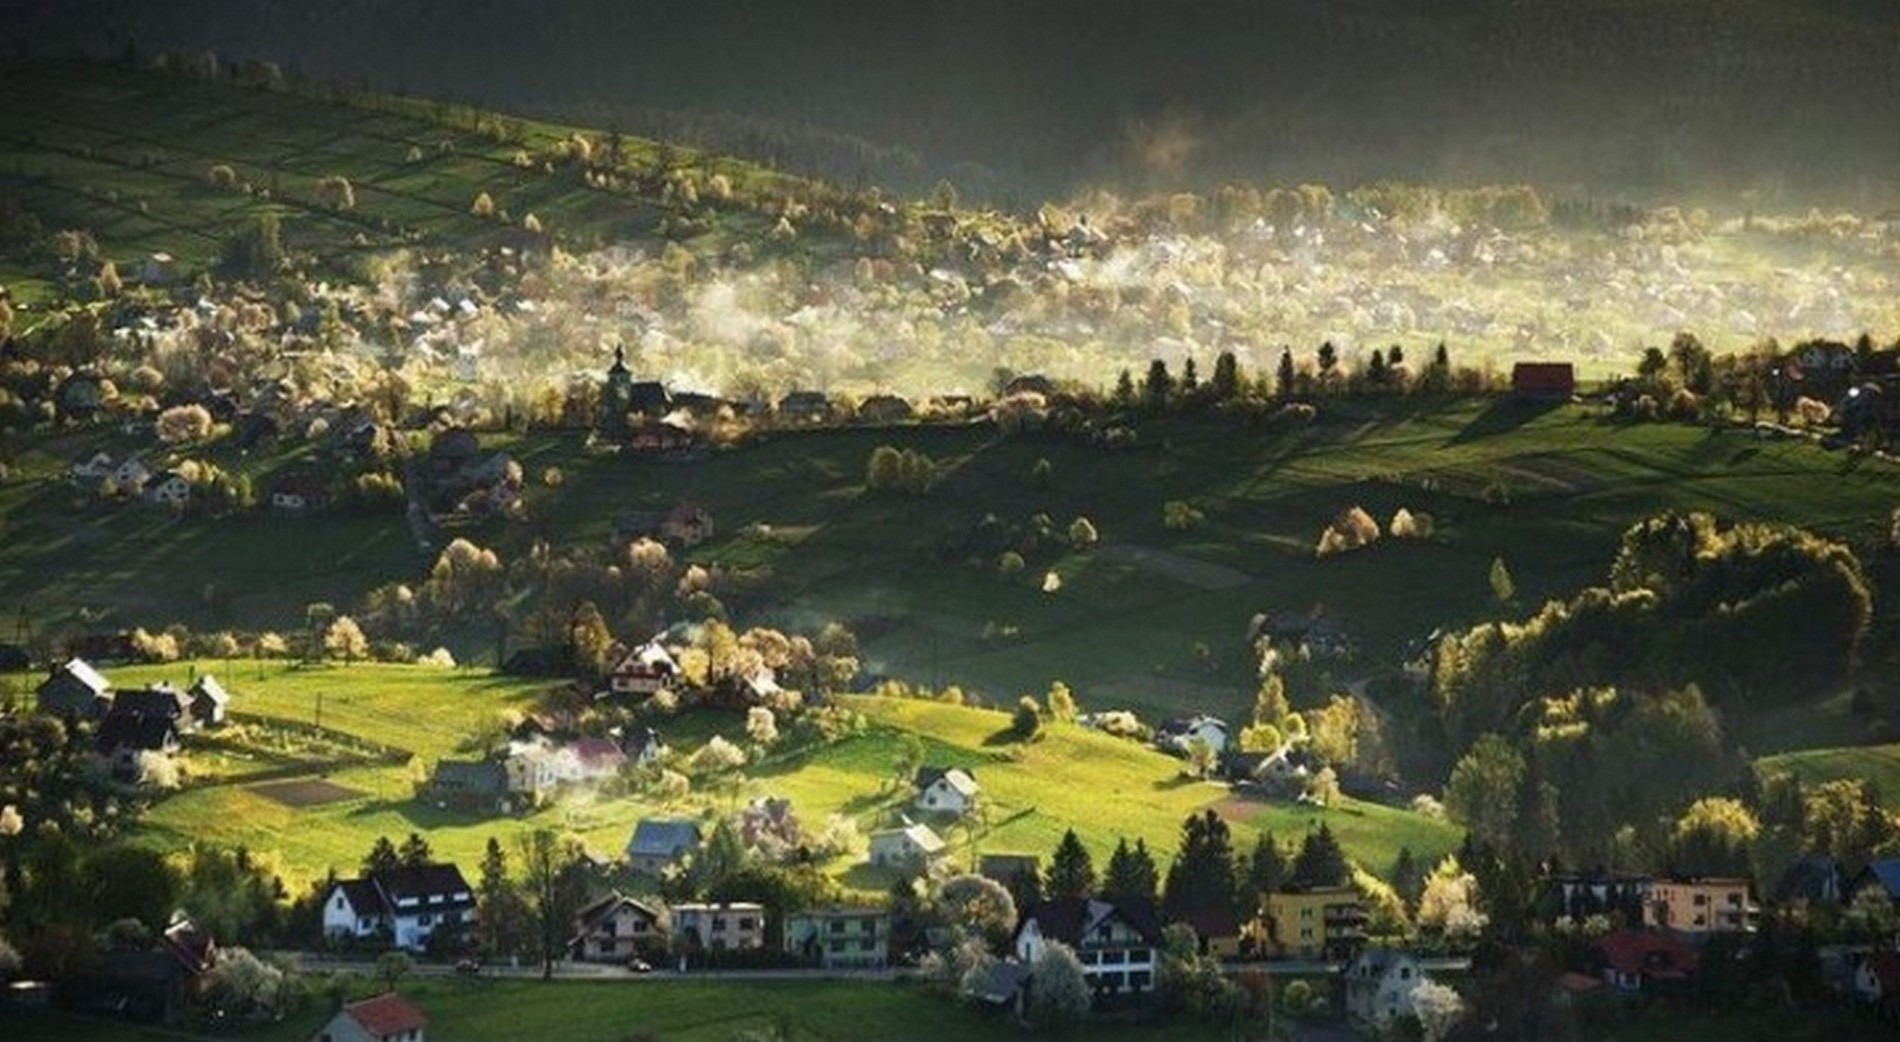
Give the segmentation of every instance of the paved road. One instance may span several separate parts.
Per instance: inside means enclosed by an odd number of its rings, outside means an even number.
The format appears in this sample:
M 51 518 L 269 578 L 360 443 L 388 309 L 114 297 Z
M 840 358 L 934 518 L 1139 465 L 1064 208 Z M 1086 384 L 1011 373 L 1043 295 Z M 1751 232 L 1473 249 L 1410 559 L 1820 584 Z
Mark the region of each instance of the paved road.
M 896 970 L 845 969 L 831 970 L 802 968 L 721 970 L 691 969 L 683 974 L 672 968 L 657 968 L 649 973 L 634 973 L 619 965 L 563 961 L 554 964 L 555 979 L 636 982 L 660 982 L 679 979 L 737 981 L 806 980 L 828 979 L 835 980 L 888 981 L 896 978 Z M 377 971 L 376 962 L 339 959 L 311 953 L 285 952 L 305 973 L 350 972 L 373 977 Z M 541 979 L 543 969 L 538 965 L 483 965 L 476 977 L 501 979 Z M 449 977 L 458 975 L 451 964 L 417 961 L 409 973 L 418 977 Z

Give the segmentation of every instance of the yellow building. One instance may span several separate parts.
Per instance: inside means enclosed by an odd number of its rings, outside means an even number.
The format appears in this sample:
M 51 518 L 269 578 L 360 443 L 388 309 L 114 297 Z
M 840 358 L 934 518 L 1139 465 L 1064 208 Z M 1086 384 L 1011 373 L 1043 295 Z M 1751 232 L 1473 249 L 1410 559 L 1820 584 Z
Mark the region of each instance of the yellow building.
M 1644 906 L 1644 925 L 1689 933 L 1742 932 L 1752 930 L 1757 907 L 1749 900 L 1749 883 L 1740 878 L 1685 878 L 1681 879 L 1658 879 L 1652 883 Z
M 1366 914 L 1357 891 L 1350 887 L 1329 887 L 1267 894 L 1262 901 L 1262 916 L 1265 929 L 1265 955 L 1277 958 L 1322 959 L 1334 960 L 1350 958 L 1363 943 Z

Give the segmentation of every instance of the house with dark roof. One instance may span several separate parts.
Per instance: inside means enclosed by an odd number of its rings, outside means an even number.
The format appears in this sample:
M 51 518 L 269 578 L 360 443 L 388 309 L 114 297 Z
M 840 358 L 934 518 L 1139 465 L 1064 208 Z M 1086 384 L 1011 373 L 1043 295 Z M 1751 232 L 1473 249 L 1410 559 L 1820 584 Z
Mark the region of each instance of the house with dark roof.
M 665 949 L 668 933 L 668 916 L 664 906 L 641 901 L 615 891 L 583 907 L 576 915 L 574 933 L 567 946 L 570 956 L 579 961 L 621 963 L 637 956 L 659 953 Z
M 1808 854 L 1798 858 L 1789 864 L 1777 881 L 1772 892 L 1775 904 L 1782 906 L 1818 906 L 1839 907 L 1843 902 L 1849 885 L 1846 873 L 1838 860 L 1826 854 Z
M 1512 396 L 1520 401 L 1543 402 L 1568 402 L 1576 392 L 1574 364 L 1567 362 L 1519 362 L 1514 364 L 1512 374 Z
M 626 848 L 626 856 L 633 871 L 656 875 L 697 848 L 702 838 L 699 826 L 696 822 L 680 819 L 646 819 L 638 822 Z
M 65 717 L 102 716 L 111 703 L 112 689 L 106 678 L 82 659 L 75 657 L 53 668 L 49 677 L 36 688 L 37 703 L 40 712 Z
M 1890 900 L 1900 906 L 1900 857 L 1874 860 L 1854 876 L 1845 893 L 1846 900 L 1850 904 L 1868 888 L 1877 888 Z
M 313 1036 L 311 1042 L 426 1042 L 427 1017 L 421 1010 L 395 993 L 390 993 L 345 1005 Z
M 162 682 L 143 688 L 120 691 L 115 694 L 110 715 L 127 713 L 144 716 L 162 716 L 171 720 L 179 734 L 195 731 L 197 722 L 191 711 L 192 697 L 187 693 Z
M 128 780 L 138 780 L 140 773 L 140 756 L 147 753 L 168 754 L 177 752 L 181 746 L 176 719 L 167 715 L 140 713 L 121 710 L 116 707 L 101 720 L 95 739 L 97 752 L 109 765 L 115 777 Z
M 912 405 L 904 398 L 890 394 L 875 394 L 864 399 L 859 405 L 857 411 L 857 418 L 860 422 L 870 424 L 890 424 L 899 423 L 911 419 L 915 413 Z
M 1153 990 L 1159 953 L 1163 943 L 1160 924 L 1151 902 L 1102 898 L 1070 899 L 1034 903 L 1022 912 L 1011 944 L 1017 960 L 1032 968 L 1050 941 L 1061 942 L 1074 950 L 1098 1001 L 1123 995 L 1140 996 Z
M 823 422 L 831 419 L 832 405 L 824 393 L 816 391 L 793 391 L 781 398 L 776 407 L 777 413 L 782 420 L 798 423 Z
M 338 881 L 324 899 L 323 934 L 333 938 L 385 938 L 397 947 L 421 951 L 439 932 L 459 933 L 472 924 L 475 903 L 471 889 L 456 865 L 442 863 L 401 867 L 374 872 L 360 878 Z
M 509 780 L 506 768 L 501 762 L 490 760 L 469 761 L 443 760 L 437 763 L 429 780 L 423 784 L 420 795 L 439 806 L 467 812 L 506 812 L 509 808 Z

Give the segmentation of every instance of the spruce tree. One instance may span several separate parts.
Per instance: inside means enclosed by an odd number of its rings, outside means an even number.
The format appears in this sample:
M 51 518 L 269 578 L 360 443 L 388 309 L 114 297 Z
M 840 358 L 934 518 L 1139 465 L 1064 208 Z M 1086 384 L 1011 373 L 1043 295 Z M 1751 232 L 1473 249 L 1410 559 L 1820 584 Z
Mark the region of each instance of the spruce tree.
M 1210 808 L 1202 814 L 1189 816 L 1184 823 L 1182 847 L 1168 870 L 1164 888 L 1163 909 L 1170 919 L 1181 919 L 1193 914 L 1232 914 L 1236 909 L 1238 894 L 1231 834 L 1225 821 Z
M 1110 859 L 1101 885 L 1105 896 L 1118 901 L 1134 900 L 1152 902 L 1155 898 L 1157 886 L 1157 874 L 1156 867 L 1142 840 L 1138 839 L 1134 847 L 1130 847 L 1126 839 L 1121 838 Z
M 362 863 L 362 868 L 365 875 L 391 870 L 400 866 L 401 859 L 394 844 L 385 836 L 379 836 L 373 845 L 371 850 Z
M 1232 351 L 1223 351 L 1217 357 L 1210 385 L 1211 392 L 1216 399 L 1222 401 L 1231 400 L 1239 394 L 1240 380 L 1237 360 Z
M 399 852 L 401 867 L 414 868 L 429 864 L 433 861 L 432 851 L 427 841 L 418 832 L 411 832 L 402 845 Z
M 1277 369 L 1277 391 L 1280 397 L 1285 398 L 1290 397 L 1294 392 L 1296 376 L 1294 363 L 1290 348 L 1284 348 Z
M 1342 885 L 1349 879 L 1350 869 L 1342 849 L 1327 824 L 1322 823 L 1319 828 L 1307 834 L 1293 864 L 1293 883 L 1305 887 L 1329 887 Z
M 1161 411 L 1166 408 L 1172 395 L 1174 384 L 1165 362 L 1159 358 L 1151 362 L 1144 386 L 1144 394 L 1147 406 L 1154 411 Z
M 1046 880 L 1045 893 L 1049 899 L 1086 898 L 1092 895 L 1096 888 L 1096 876 L 1089 853 L 1079 840 L 1074 829 L 1066 831 L 1052 857 Z

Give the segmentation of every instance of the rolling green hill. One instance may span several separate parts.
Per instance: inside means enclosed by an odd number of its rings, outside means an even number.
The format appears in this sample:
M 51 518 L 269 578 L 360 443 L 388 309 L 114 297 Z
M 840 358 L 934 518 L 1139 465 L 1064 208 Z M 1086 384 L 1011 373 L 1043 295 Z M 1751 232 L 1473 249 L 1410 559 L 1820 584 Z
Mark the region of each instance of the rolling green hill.
M 616 855 L 641 817 L 726 812 L 746 795 L 789 797 L 806 826 L 815 829 L 833 812 L 851 817 L 864 833 L 894 822 L 910 792 L 891 783 L 905 735 L 923 741 L 927 763 L 968 767 L 984 786 L 986 810 L 977 826 L 950 830 L 953 864 L 970 865 L 981 851 L 1048 853 L 1071 826 L 1103 862 L 1119 837 L 1144 838 L 1160 859 L 1172 855 L 1184 817 L 1215 805 L 1234 825 L 1237 843 L 1251 844 L 1256 832 L 1270 828 L 1284 843 L 1295 840 L 1324 817 L 1351 855 L 1378 873 L 1387 870 L 1403 845 L 1428 863 L 1456 845 L 1457 833 L 1448 823 L 1393 808 L 1347 800 L 1324 814 L 1286 803 L 1233 799 L 1226 787 L 1181 778 L 1181 762 L 1145 746 L 1067 725 L 1055 725 L 1028 746 L 1005 741 L 1008 714 L 931 702 L 853 697 L 843 703 L 867 716 L 867 730 L 836 742 L 774 754 L 749 768 L 740 792 L 706 792 L 666 806 L 641 796 L 574 795 L 532 815 L 510 817 L 453 812 L 413 799 L 414 787 L 439 758 L 470 755 L 477 739 L 490 740 L 510 709 L 519 709 L 534 686 L 495 678 L 483 671 L 369 665 L 310 668 L 242 661 L 185 663 L 109 671 L 118 686 L 215 672 L 234 693 L 233 710 L 243 715 L 234 733 L 214 741 L 215 754 L 188 756 L 193 774 L 185 789 L 158 802 L 134 832 L 162 850 L 204 841 L 271 852 L 289 879 L 306 882 L 353 869 L 377 837 L 424 831 L 436 853 L 472 866 L 491 835 L 509 843 L 513 836 L 544 826 L 574 833 L 599 854 Z M 350 764 L 309 770 L 356 794 L 318 806 L 292 807 L 255 787 L 275 767 L 273 722 L 314 723 L 321 691 L 321 722 L 326 729 L 415 753 L 408 764 Z M 686 753 L 716 732 L 742 742 L 745 722 L 737 714 L 701 711 L 655 722 L 672 746 Z M 863 865 L 861 850 L 827 866 L 848 886 L 874 892 L 886 890 L 891 878 Z M 1113 816 L 1099 813 L 1106 799 L 1117 808 Z

